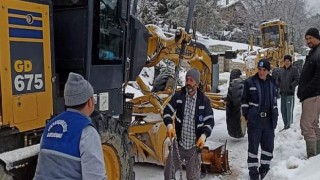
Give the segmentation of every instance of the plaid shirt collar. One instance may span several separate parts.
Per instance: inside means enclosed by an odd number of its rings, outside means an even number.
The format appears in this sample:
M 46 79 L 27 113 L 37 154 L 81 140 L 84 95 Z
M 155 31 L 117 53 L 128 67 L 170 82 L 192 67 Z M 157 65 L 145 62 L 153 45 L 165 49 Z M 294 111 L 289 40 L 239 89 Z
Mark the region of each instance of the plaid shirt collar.
M 186 98 L 189 99 L 187 98 L 194 100 L 196 100 L 197 96 L 197 90 L 196 93 L 192 96 L 189 95 L 187 91 L 186 94 Z

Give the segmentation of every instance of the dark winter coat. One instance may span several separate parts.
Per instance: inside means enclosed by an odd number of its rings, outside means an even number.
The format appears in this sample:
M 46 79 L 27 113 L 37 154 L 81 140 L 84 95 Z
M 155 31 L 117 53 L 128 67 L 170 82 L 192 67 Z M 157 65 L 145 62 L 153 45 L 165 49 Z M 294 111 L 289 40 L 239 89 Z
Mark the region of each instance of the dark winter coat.
M 310 51 L 308 56 L 307 56 L 300 76 L 300 80 L 298 88 L 298 92 L 297 95 L 301 102 L 308 98 L 314 97 L 320 95 L 320 45 L 317 46 Z
M 200 134 L 205 134 L 208 138 L 211 134 L 211 132 L 214 125 L 214 120 L 213 111 L 211 107 L 210 99 L 204 95 L 205 94 L 198 89 L 197 92 L 197 96 L 195 110 L 195 114 L 194 118 L 195 122 L 195 131 L 197 139 L 202 135 Z M 182 128 L 184 117 L 184 112 L 186 101 L 186 95 L 187 95 L 185 87 L 183 87 L 180 91 L 176 92 L 167 105 L 164 109 L 164 123 L 167 127 L 168 124 L 173 124 L 172 115 L 173 117 L 174 112 L 176 112 L 175 128 L 177 134 L 177 138 L 178 142 L 180 141 Z
M 249 127 L 258 128 L 256 127 L 261 127 L 262 125 L 260 118 L 262 96 L 258 74 L 255 75 L 245 80 L 244 84 L 244 88 L 242 98 L 242 111 L 243 115 L 247 121 L 247 126 Z M 271 118 L 273 127 L 275 129 L 277 125 L 278 116 L 277 97 L 277 89 L 275 81 L 276 80 L 269 75 L 267 75 L 267 77 L 266 81 L 270 81 L 268 83 L 269 87 L 268 91 L 269 92 L 270 111 L 268 115 Z
M 291 66 L 287 68 L 284 66 L 280 71 L 279 81 L 280 85 L 280 93 L 283 95 L 294 95 L 295 89 L 299 82 L 299 73 L 297 68 L 291 65 Z

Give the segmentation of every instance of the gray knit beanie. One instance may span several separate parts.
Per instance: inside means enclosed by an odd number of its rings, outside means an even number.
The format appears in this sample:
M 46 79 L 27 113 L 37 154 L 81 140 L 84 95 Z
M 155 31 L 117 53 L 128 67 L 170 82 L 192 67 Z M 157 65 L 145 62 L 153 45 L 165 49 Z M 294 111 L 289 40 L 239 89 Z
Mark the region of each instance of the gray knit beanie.
M 188 70 L 186 74 L 186 77 L 190 77 L 194 79 L 198 85 L 200 82 L 200 73 L 196 68 L 192 68 Z
M 80 105 L 86 102 L 93 96 L 93 92 L 94 92 L 92 87 L 88 81 L 84 79 L 81 75 L 71 72 L 69 73 L 68 79 L 65 85 L 64 93 L 65 105 L 68 106 L 73 106 Z

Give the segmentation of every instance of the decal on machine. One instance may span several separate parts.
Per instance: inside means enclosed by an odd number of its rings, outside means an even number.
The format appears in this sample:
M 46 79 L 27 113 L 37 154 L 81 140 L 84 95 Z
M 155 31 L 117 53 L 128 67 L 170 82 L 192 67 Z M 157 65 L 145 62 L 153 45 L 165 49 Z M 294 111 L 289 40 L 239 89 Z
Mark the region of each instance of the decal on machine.
M 43 48 L 42 43 L 32 42 L 10 42 L 11 50 L 10 54 L 11 56 L 11 63 L 12 85 L 12 89 L 13 95 L 22 94 L 37 92 L 41 92 L 45 91 L 44 63 L 43 54 Z

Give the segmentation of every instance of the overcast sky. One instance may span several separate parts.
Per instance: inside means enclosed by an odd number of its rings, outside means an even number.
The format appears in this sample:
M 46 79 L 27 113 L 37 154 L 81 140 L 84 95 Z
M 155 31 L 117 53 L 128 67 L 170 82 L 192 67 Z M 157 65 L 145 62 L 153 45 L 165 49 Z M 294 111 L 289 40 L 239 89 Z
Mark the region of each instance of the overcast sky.
M 309 5 L 310 9 L 310 13 L 313 14 L 318 14 L 316 13 L 320 14 L 320 0 L 305 0 Z
M 316 13 L 320 14 L 320 0 L 304 0 L 308 3 L 310 10 L 310 14 L 316 14 Z M 221 0 L 218 2 L 221 6 L 222 5 L 226 4 L 226 0 Z M 237 0 L 229 0 L 229 3 L 231 3 Z

